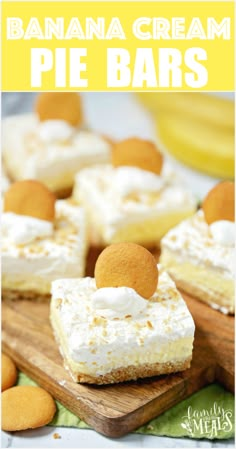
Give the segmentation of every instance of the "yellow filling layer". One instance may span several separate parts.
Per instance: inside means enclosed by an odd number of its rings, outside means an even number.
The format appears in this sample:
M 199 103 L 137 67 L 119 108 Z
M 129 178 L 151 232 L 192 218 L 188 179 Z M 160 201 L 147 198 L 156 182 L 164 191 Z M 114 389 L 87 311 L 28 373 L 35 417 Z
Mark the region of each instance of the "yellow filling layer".
M 107 158 L 100 156 L 96 156 L 93 160 L 90 156 L 90 158 L 86 160 L 81 160 L 78 165 L 78 160 L 76 164 L 72 162 L 72 166 L 70 170 L 64 171 L 63 166 L 63 160 L 61 164 L 62 166 L 58 175 L 54 175 L 44 176 L 43 173 L 39 176 L 37 176 L 37 179 L 43 182 L 50 190 L 55 191 L 69 188 L 73 188 L 75 174 L 80 170 L 95 163 L 97 164 L 106 162 Z M 12 156 L 10 153 L 8 157 L 7 151 L 4 156 L 4 160 L 7 171 L 12 180 L 16 181 L 21 180 L 25 178 L 24 173 L 20 164 L 16 164 L 12 162 Z
M 187 211 L 170 213 L 162 215 L 157 218 L 153 219 L 145 220 L 136 223 L 126 224 L 116 231 L 110 240 L 105 243 L 115 243 L 119 242 L 126 241 L 137 243 L 150 244 L 155 244 L 160 242 L 161 238 L 166 234 L 168 230 L 177 225 L 178 223 L 192 215 L 194 211 L 192 210 Z
M 114 229 L 110 229 L 103 223 L 99 219 L 96 209 L 89 207 L 87 202 L 81 201 L 80 197 L 75 188 L 74 195 L 75 200 L 83 204 L 86 210 L 91 236 L 90 238 L 93 243 L 98 245 L 105 244 L 105 245 L 127 241 L 142 244 L 148 246 L 157 245 L 161 239 L 171 228 L 175 226 L 183 220 L 194 214 L 195 210 L 194 207 L 184 211 L 170 212 L 151 219 L 145 219 L 127 224 L 125 217 L 123 223 L 114 225 Z
M 16 275 L 2 274 L 2 289 L 6 289 L 22 291 L 31 291 L 36 293 L 45 294 L 49 294 L 51 289 L 51 281 L 45 280 L 45 278 L 33 275 L 28 276 Z
M 56 310 L 54 301 L 51 304 L 51 321 L 57 340 L 67 364 L 73 372 L 79 372 L 93 376 L 106 374 L 117 368 L 124 368 L 130 366 L 138 366 L 146 364 L 162 363 L 183 361 L 189 358 L 192 354 L 193 337 L 180 338 L 176 341 L 170 340 L 167 344 L 159 346 L 157 341 L 155 345 L 148 345 L 148 351 L 146 346 L 137 347 L 137 351 L 121 351 L 119 356 L 113 352 L 108 352 L 106 364 L 100 365 L 83 362 L 79 363 L 71 358 L 66 337 L 61 325 L 57 310 Z M 103 350 L 103 354 L 107 352 L 104 344 Z M 88 352 L 92 351 L 93 347 L 88 347 Z
M 176 342 L 172 342 L 167 345 L 163 345 L 161 351 L 157 353 L 157 347 L 152 345 L 148 347 L 148 356 L 144 356 L 134 351 L 126 355 L 129 360 L 129 364 L 123 357 L 115 357 L 113 356 L 105 366 L 96 366 L 94 369 L 90 364 L 82 363 L 77 363 L 68 356 L 67 348 L 62 348 L 64 354 L 66 359 L 66 362 L 72 371 L 94 376 L 99 375 L 104 375 L 115 369 L 121 368 L 125 368 L 129 366 L 141 366 L 147 364 L 175 362 L 180 362 L 184 361 L 190 357 L 192 352 L 192 338 L 182 338 Z M 189 347 L 189 351 L 185 349 Z
M 234 308 L 234 281 L 223 277 L 220 272 L 206 266 L 193 265 L 191 262 L 182 262 L 166 249 L 164 249 L 161 256 L 160 262 L 165 270 L 166 269 L 176 282 L 178 286 L 183 288 L 188 293 L 194 296 L 196 296 L 203 301 L 212 304 L 217 304 L 220 306 L 228 308 L 232 312 Z

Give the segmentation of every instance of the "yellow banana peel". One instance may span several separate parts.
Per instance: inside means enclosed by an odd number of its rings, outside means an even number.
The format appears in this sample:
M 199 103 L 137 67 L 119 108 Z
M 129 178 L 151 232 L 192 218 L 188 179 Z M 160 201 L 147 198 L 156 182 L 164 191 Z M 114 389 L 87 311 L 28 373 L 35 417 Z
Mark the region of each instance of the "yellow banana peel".
M 226 129 L 221 127 L 213 126 L 206 123 L 198 122 L 191 117 L 187 117 L 183 114 L 174 115 L 170 113 L 165 113 L 160 115 L 156 121 L 158 136 L 170 153 L 185 164 L 212 176 L 230 179 L 234 177 L 234 134 Z
M 140 99 L 154 115 L 159 139 L 169 153 L 185 164 L 212 176 L 232 179 L 234 176 L 234 102 L 229 99 L 202 93 L 189 93 L 142 93 L 138 94 Z

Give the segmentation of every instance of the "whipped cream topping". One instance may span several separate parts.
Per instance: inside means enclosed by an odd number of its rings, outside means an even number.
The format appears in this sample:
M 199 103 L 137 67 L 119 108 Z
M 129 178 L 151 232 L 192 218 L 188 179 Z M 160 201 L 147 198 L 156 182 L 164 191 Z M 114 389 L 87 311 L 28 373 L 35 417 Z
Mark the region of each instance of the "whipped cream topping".
M 2 233 L 2 284 L 3 288 L 12 288 L 39 291 L 49 294 L 52 281 L 63 277 L 76 277 L 84 275 L 85 260 L 87 248 L 87 228 L 83 209 L 73 204 L 68 200 L 57 200 L 55 205 L 56 213 L 54 225 L 53 235 L 34 240 L 28 243 L 19 245 L 10 240 L 9 235 Z
M 235 275 L 235 253 L 233 247 L 222 243 L 222 234 L 220 231 L 220 242 L 218 237 L 213 237 L 214 234 L 219 233 L 218 225 L 216 225 L 217 231 L 213 225 L 213 233 L 212 232 L 212 227 L 207 224 L 205 220 L 203 211 L 199 210 L 194 216 L 184 221 L 168 232 L 161 242 L 162 250 L 168 249 L 175 252 L 176 256 L 181 263 L 189 259 L 193 264 L 198 265 L 206 264 L 209 268 L 209 264 L 212 269 L 220 270 L 223 276 L 227 278 L 233 279 Z M 225 243 L 226 238 L 225 233 L 223 239 Z M 230 236 L 228 240 L 232 240 Z
M 65 141 L 59 141 L 58 137 L 65 139 L 72 130 L 69 131 L 70 125 L 65 122 L 54 129 L 48 122 L 40 123 L 36 114 L 21 114 L 23 115 L 10 116 L 3 120 L 2 129 L 2 149 L 7 170 L 14 175 L 15 179 L 38 179 L 44 182 L 52 191 L 70 187 L 73 185 L 75 174 L 84 167 L 93 164 L 107 163 L 110 159 L 110 154 L 111 146 L 103 137 L 96 133 L 78 128 L 73 128 L 73 134 Z M 42 134 L 40 138 L 40 128 L 43 129 L 43 136 L 46 132 L 45 140 L 50 133 L 50 141 L 42 140 Z
M 64 120 L 47 120 L 39 123 L 39 137 L 44 143 L 48 143 L 48 144 L 56 142 L 65 142 L 72 138 L 72 137 L 75 133 L 75 128 L 70 125 L 69 123 Z
M 166 362 L 183 359 L 191 355 L 194 330 L 194 323 L 185 303 L 170 277 L 159 267 L 159 280 L 157 290 L 151 299 L 145 302 L 146 306 L 141 313 L 136 313 L 133 317 L 129 312 L 126 316 L 114 319 L 110 317 L 101 317 L 96 313 L 102 309 L 94 309 L 94 295 L 99 291 L 96 287 L 95 278 L 71 279 L 58 279 L 52 283 L 51 320 L 57 335 L 62 337 L 61 343 L 69 358 L 80 364 L 80 371 L 97 374 L 103 374 L 117 368 L 132 365 L 161 362 Z M 115 289 L 111 289 L 113 295 Z
M 93 308 L 97 313 L 98 315 L 109 318 L 123 318 L 129 315 L 133 316 L 137 316 L 145 310 L 147 306 L 147 301 L 137 293 L 134 289 L 126 287 L 118 287 L 116 288 L 108 287 L 106 288 L 101 288 L 92 293 L 91 298 L 91 303 Z
M 16 244 L 25 244 L 33 241 L 38 238 L 42 238 L 52 236 L 53 232 L 53 223 L 45 220 L 38 219 L 33 217 L 21 215 L 10 212 L 4 212 L 2 215 L 2 231 L 3 237 L 7 238 L 11 241 Z
M 142 169 L 137 167 L 122 166 L 115 169 L 114 174 L 112 181 L 112 186 L 115 191 L 118 192 L 121 197 L 124 197 L 130 194 L 134 193 L 157 192 L 163 187 L 164 183 L 164 179 L 160 176 L 148 171 Z
M 196 208 L 196 201 L 191 192 L 182 185 L 173 180 L 173 185 L 171 182 L 172 178 L 167 178 L 163 177 L 163 187 L 155 192 L 142 191 L 145 186 L 145 176 L 140 182 L 139 191 L 135 197 L 129 196 L 125 197 L 113 188 L 113 180 L 116 175 L 117 169 L 107 163 L 103 165 L 85 168 L 76 175 L 73 195 L 75 199 L 85 206 L 88 210 L 89 214 L 93 216 L 93 220 L 100 224 L 104 229 L 104 237 L 105 241 L 110 241 L 119 228 L 124 227 L 124 224 L 132 223 L 155 218 L 171 212 L 176 213 L 180 212 L 190 214 L 195 212 Z M 133 167 L 125 167 L 127 184 L 130 182 L 132 187 L 132 179 Z M 122 186 L 120 190 L 126 191 Z M 127 174 L 130 173 L 129 180 Z
M 233 247 L 235 244 L 235 223 L 227 220 L 221 220 L 214 222 L 209 226 L 211 234 L 215 242 L 218 243 L 223 246 L 229 247 Z

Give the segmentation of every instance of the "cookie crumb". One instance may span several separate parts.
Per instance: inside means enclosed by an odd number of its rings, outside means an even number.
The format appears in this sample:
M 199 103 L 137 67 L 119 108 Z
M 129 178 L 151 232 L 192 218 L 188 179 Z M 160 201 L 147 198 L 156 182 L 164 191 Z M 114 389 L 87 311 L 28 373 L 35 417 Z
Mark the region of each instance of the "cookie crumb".
M 153 329 L 153 325 L 148 319 L 147 323 L 147 327 L 151 329 Z
M 61 435 L 57 433 L 54 433 L 53 436 L 54 439 L 61 439 Z

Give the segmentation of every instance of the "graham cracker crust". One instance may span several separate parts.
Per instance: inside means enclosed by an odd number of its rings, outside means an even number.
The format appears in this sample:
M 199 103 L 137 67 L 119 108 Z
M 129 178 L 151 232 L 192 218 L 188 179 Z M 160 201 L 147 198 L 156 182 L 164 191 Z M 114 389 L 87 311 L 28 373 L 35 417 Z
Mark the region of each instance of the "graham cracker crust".
M 2 299 L 5 300 L 13 301 L 20 300 L 28 300 L 36 302 L 43 302 L 48 301 L 51 297 L 50 293 L 44 294 L 33 291 L 27 290 L 28 291 L 23 291 L 11 289 L 2 289 Z
M 132 365 L 127 367 L 115 369 L 105 375 L 93 376 L 87 374 L 81 373 L 71 369 L 68 365 L 65 366 L 70 372 L 73 378 L 76 382 L 83 383 L 95 384 L 99 385 L 108 384 L 118 383 L 132 380 L 134 381 L 138 379 L 150 377 L 179 372 L 185 370 L 189 368 L 191 363 L 191 357 L 189 357 L 183 361 L 171 362 L 163 363 L 145 364 L 137 366 Z

